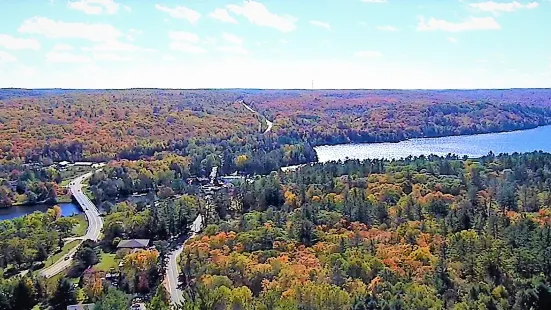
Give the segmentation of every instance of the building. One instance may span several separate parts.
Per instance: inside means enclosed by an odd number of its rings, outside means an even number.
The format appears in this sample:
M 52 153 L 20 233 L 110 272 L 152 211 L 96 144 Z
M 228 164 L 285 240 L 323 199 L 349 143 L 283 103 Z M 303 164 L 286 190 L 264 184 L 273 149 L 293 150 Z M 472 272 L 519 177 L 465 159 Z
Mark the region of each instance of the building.
M 70 165 L 71 164 L 67 161 L 62 161 L 58 163 L 58 165 L 60 168 L 64 168 Z
M 150 240 L 148 239 L 131 239 L 129 240 L 122 240 L 118 243 L 117 248 L 120 249 L 126 248 L 129 249 L 135 249 L 140 248 L 144 249 L 148 247 Z
M 95 304 L 76 304 L 78 305 L 73 305 L 67 306 L 67 310 L 93 310 L 95 306 Z
M 90 167 L 95 163 L 89 162 L 75 162 L 74 165 L 77 166 L 86 166 Z

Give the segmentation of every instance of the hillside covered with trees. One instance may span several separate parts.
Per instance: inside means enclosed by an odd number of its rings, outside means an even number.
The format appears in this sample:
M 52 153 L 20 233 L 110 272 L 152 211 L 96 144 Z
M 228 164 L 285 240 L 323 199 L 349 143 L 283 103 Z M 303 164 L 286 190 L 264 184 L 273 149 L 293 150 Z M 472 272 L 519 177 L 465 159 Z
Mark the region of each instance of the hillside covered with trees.
M 347 143 L 354 142 L 396 142 L 411 138 L 444 136 L 507 131 L 530 128 L 551 123 L 551 89 L 513 89 L 511 90 L 364 90 L 266 91 L 253 92 L 244 96 L 244 100 L 248 102 L 258 111 L 274 121 L 274 129 L 277 134 L 305 140 L 314 145 Z
M 146 299 L 148 309 L 168 309 L 170 301 L 163 283 L 169 251 L 189 233 L 189 225 L 201 213 L 207 225 L 202 234 L 188 240 L 179 261 L 186 302 L 181 309 L 353 309 L 551 309 L 551 154 L 536 152 L 469 159 L 452 156 L 318 163 L 314 147 L 323 144 L 394 141 L 410 138 L 513 130 L 551 124 L 551 90 L 404 91 L 284 90 L 134 90 L 2 90 L 0 98 L 0 208 L 16 204 L 55 203 L 60 196 L 67 197 L 67 190 L 61 184 L 84 172 L 70 173 L 52 164 L 57 161 L 108 161 L 107 165 L 87 179 L 84 190 L 103 213 L 102 240 L 79 242 L 68 270 L 46 280 L 38 271 L 73 246 L 63 238 L 72 237 L 81 226 L 78 219 L 61 217 L 59 208 L 0 222 L 0 309 L 32 309 L 37 306 L 59 310 L 77 302 L 96 303 L 96 309 L 126 309 L 134 296 Z M 215 166 L 224 175 L 237 172 L 244 178 L 224 187 L 200 186 Z M 150 239 L 149 247 L 139 250 L 117 249 L 121 239 Z M 296 171 L 283 172 L 280 167 L 311 162 Z M 267 120 L 274 122 L 268 131 Z
M 171 151 L 200 161 L 212 154 L 235 158 L 243 154 L 253 161 L 259 157 L 254 167 L 248 167 L 247 172 L 258 172 L 268 167 L 257 167 L 268 161 L 276 165 L 312 161 L 316 157 L 310 150 L 315 145 L 355 142 L 391 142 L 416 137 L 428 137 L 493 132 L 530 128 L 551 123 L 551 89 L 479 90 L 467 91 L 393 90 L 175 90 L 136 89 L 132 90 L 25 91 L 19 90 L 2 90 L 3 98 L 0 102 L 0 158 L 7 160 L 18 158 L 35 161 L 52 160 L 96 160 L 148 158 L 161 151 Z M 274 123 L 273 130 L 264 135 L 266 121 L 243 107 L 242 102 L 251 106 Z M 233 166 L 227 170 L 245 169 Z

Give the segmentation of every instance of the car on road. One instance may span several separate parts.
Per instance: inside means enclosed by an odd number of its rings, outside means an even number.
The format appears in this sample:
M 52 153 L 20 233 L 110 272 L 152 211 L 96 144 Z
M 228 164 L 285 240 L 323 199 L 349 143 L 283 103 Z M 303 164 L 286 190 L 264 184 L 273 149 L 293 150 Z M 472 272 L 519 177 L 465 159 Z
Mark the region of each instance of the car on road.
M 65 256 L 64 260 L 68 260 L 72 257 L 69 255 L 67 256 Z

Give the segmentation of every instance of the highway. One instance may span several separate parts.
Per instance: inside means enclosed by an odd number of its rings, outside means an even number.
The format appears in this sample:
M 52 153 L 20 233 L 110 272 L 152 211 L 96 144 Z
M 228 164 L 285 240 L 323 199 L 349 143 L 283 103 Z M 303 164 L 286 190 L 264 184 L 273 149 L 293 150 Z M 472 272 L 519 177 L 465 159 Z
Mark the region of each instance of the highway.
M 83 241 L 89 239 L 94 241 L 98 241 L 103 224 L 103 222 L 96 207 L 82 191 L 82 182 L 91 176 L 94 172 L 90 172 L 75 179 L 68 185 L 72 195 L 77 201 L 83 210 L 88 221 L 88 228 L 86 234 L 80 238 Z M 39 274 L 47 278 L 51 278 L 67 268 L 72 264 L 73 257 L 80 245 L 75 247 L 68 253 L 60 258 L 59 260 L 49 267 L 41 271 Z M 72 238 L 70 239 L 77 240 Z
M 187 241 L 197 235 L 201 230 L 203 223 L 203 218 L 201 214 L 199 214 L 192 224 L 190 228 L 191 232 L 190 236 L 176 249 L 170 253 L 168 257 L 169 261 L 167 266 L 167 270 L 165 278 L 166 287 L 170 295 L 172 303 L 176 305 L 184 302 L 184 298 L 182 290 L 178 289 L 179 278 L 178 257 L 182 252 Z

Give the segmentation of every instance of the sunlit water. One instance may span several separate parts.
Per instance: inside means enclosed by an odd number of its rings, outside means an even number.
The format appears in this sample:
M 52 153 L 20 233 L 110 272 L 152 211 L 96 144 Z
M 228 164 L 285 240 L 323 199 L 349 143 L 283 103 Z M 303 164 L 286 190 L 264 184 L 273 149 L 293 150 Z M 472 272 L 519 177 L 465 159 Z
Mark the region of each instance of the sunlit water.
M 393 159 L 404 158 L 410 156 L 428 155 L 432 154 L 439 155 L 455 154 L 461 156 L 478 157 L 486 155 L 491 151 L 496 154 L 504 153 L 542 151 L 551 152 L 551 126 L 545 126 L 533 129 L 511 132 L 462 136 L 453 136 L 438 138 L 423 138 L 413 139 L 396 143 L 371 143 L 324 146 L 315 147 L 320 162 L 335 160 L 380 158 Z
M 9 208 L 0 208 L 0 220 L 6 220 L 24 216 L 25 215 L 30 214 L 37 211 L 41 212 L 45 212 L 49 208 L 54 207 L 50 205 L 34 205 L 32 206 L 13 206 Z M 76 205 L 72 203 L 59 203 L 61 210 L 62 216 L 70 216 L 74 214 L 78 214 L 82 212 L 80 208 Z

